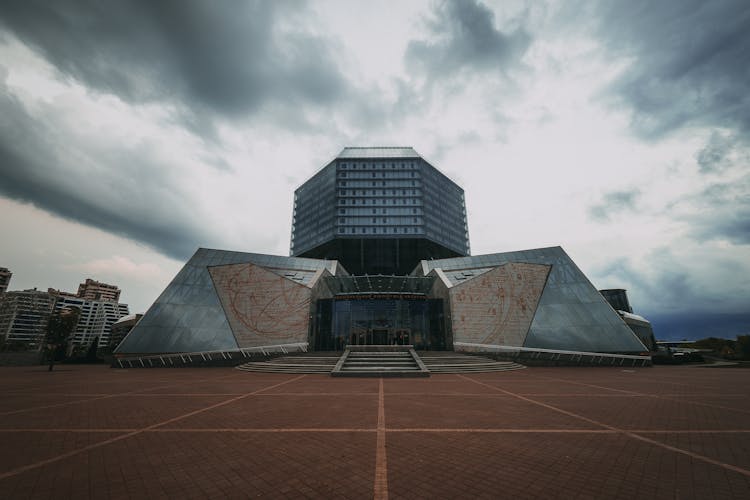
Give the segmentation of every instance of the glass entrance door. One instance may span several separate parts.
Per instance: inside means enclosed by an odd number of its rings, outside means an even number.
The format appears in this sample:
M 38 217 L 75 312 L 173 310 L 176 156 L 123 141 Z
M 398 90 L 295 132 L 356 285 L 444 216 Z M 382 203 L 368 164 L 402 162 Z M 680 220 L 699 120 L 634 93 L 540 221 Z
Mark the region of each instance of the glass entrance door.
M 433 321 L 433 316 L 438 319 L 438 313 L 442 314 L 442 301 L 421 299 L 396 299 L 390 298 L 344 299 L 335 299 L 329 302 L 330 317 L 320 313 L 318 317 L 321 324 L 315 331 L 315 340 L 316 348 L 343 350 L 349 345 L 413 345 L 418 349 L 444 349 L 446 344 L 442 321 Z M 322 324 L 329 318 L 327 325 Z
M 373 329 L 372 339 L 372 343 L 376 345 L 383 345 L 388 344 L 389 336 L 389 329 Z

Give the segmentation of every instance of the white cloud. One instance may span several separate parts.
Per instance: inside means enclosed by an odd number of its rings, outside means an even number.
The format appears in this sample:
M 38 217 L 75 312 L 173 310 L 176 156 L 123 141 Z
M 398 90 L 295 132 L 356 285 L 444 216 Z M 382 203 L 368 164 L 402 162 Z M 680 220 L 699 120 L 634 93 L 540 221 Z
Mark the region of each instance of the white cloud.
M 118 281 L 123 278 L 137 280 L 143 283 L 148 283 L 156 279 L 157 280 L 163 281 L 171 278 L 159 266 L 152 262 L 147 262 L 137 263 L 127 257 L 115 255 L 114 256 L 92 260 L 84 263 L 67 265 L 63 267 L 66 269 L 80 271 L 87 276 L 96 276 L 98 281 Z

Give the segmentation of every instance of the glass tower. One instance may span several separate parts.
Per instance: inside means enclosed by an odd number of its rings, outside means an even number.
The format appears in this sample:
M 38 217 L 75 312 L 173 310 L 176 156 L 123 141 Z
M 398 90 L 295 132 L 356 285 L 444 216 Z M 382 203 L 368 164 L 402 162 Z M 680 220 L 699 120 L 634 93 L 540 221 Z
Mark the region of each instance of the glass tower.
M 296 190 L 295 195 L 290 254 L 296 256 L 339 260 L 348 271 L 354 274 L 409 274 L 420 260 L 467 256 L 470 252 L 463 190 L 409 147 L 347 147 L 332 161 Z

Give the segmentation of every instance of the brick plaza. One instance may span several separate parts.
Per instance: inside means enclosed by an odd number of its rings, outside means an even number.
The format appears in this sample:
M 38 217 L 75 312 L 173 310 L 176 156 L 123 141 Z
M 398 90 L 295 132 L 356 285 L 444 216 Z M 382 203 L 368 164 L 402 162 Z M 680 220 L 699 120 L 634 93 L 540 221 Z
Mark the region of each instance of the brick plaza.
M 100 366 L 59 366 L 50 374 L 45 367 L 0 368 L 0 498 L 249 498 L 749 498 L 750 487 L 750 371 L 744 369 L 658 366 L 651 368 L 539 368 L 483 374 L 437 375 L 424 379 L 346 379 L 317 375 L 249 373 L 229 368 L 115 370 Z

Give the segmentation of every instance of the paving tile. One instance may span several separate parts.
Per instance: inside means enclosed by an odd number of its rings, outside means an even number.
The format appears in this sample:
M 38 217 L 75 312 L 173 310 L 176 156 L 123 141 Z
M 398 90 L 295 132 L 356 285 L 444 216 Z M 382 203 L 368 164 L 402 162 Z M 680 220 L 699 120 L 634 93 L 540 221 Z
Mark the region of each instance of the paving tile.
M 471 394 L 501 396 L 499 392 L 490 388 L 480 385 L 459 377 L 452 374 L 437 374 L 427 378 L 401 379 L 384 379 L 384 390 L 385 394 L 402 394 L 406 393 L 419 394 Z
M 188 380 L 177 383 L 172 382 L 159 387 L 144 390 L 139 392 L 149 394 L 205 394 L 209 393 L 228 394 L 244 394 L 258 391 L 270 386 L 292 378 L 288 375 L 284 374 L 260 374 L 260 377 L 227 377 L 210 380 L 199 379 L 194 381 Z
M 104 446 L 69 459 L 32 470 L 0 481 L 0 488 L 8 498 L 132 498 L 155 497 L 186 498 L 310 497 L 323 498 L 367 498 L 372 496 L 375 433 L 228 434 L 224 433 L 147 433 Z
M 326 376 L 248 373 L 229 368 L 195 369 L 112 370 L 105 366 L 68 366 L 50 374 L 42 367 L 0 368 L 0 409 L 25 411 L 0 417 L 0 498 L 244 498 L 258 496 L 277 498 L 372 498 L 376 464 L 379 379 L 334 379 Z M 746 498 L 750 473 L 750 433 L 714 431 L 749 429 L 750 371 L 664 367 L 649 369 L 535 367 L 517 371 L 467 375 L 439 374 L 426 379 L 384 379 L 385 453 L 389 496 L 399 498 Z M 643 439 L 568 416 L 543 405 L 551 405 L 619 429 L 640 431 Z M 19 432 L 21 428 L 40 428 L 39 432 Z M 532 401 L 499 392 L 494 386 Z M 144 426 L 166 424 L 150 432 Z
M 98 429 L 141 428 L 191 412 L 228 399 L 224 396 L 208 396 L 194 397 L 164 396 L 160 398 L 131 396 L 118 396 L 110 398 L 81 401 L 74 404 L 53 408 L 7 415 L 0 415 L 0 428 L 7 429 L 19 428 L 24 429 Z
M 387 437 L 390 498 L 653 498 L 745 498 L 750 484 L 750 478 L 715 467 L 697 463 L 688 457 L 619 435 L 599 435 L 469 434 L 388 432 Z
M 533 399 L 596 421 L 608 425 L 623 429 L 636 429 L 659 430 L 665 429 L 682 430 L 721 429 L 750 429 L 749 414 L 707 406 L 696 405 L 685 402 L 650 397 L 636 398 L 626 396 L 605 398 L 544 396 L 540 396 Z
M 332 377 L 326 374 L 310 374 L 301 379 L 263 392 L 267 394 L 308 393 L 312 394 L 378 394 L 378 378 L 360 378 Z
M 437 396 L 386 395 L 385 400 L 385 419 L 388 428 L 452 428 L 459 429 L 486 428 L 515 429 L 536 429 L 546 427 L 561 429 L 599 429 L 599 427 L 578 419 L 511 397 L 495 398 L 485 398 L 458 396 Z
M 750 433 L 735 433 L 729 432 L 726 433 L 638 433 L 643 436 L 674 447 L 704 456 L 731 465 L 750 470 Z
M 5 413 L 17 413 L 28 409 L 31 410 L 48 406 L 52 406 L 93 399 L 98 396 L 77 394 L 71 395 L 51 393 L 39 394 L 15 394 L 4 394 L 0 395 L 0 417 Z
M 541 394 L 572 395 L 589 395 L 598 396 L 619 395 L 623 394 L 614 390 L 603 388 L 590 387 L 568 383 L 561 383 L 557 382 L 551 383 L 546 379 L 537 379 L 515 380 L 510 381 L 498 378 L 494 379 L 488 378 L 481 379 L 471 375 L 470 378 L 499 389 L 521 395 Z
M 285 396 L 251 396 L 170 424 L 166 428 L 291 428 L 295 429 L 302 428 L 333 428 L 337 429 L 356 428 L 374 429 L 377 424 L 377 412 L 378 398 L 376 393 L 371 395 L 327 396 L 310 397 L 289 395 Z
M 0 455 L 0 474 L 13 470 L 17 468 L 61 455 L 75 450 L 79 450 L 89 445 L 107 440 L 125 433 L 121 432 L 17 432 L 0 432 L 0 439 L 3 451 Z

